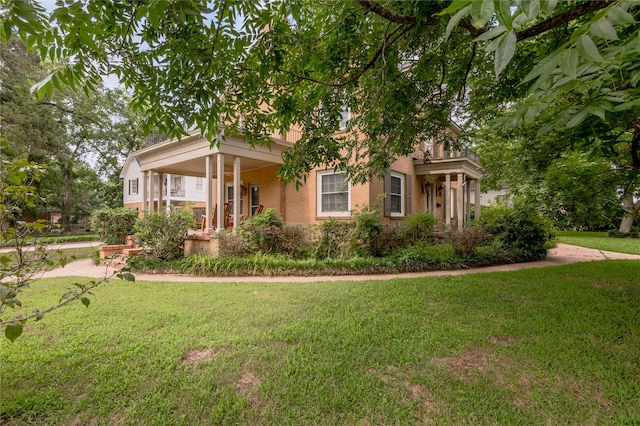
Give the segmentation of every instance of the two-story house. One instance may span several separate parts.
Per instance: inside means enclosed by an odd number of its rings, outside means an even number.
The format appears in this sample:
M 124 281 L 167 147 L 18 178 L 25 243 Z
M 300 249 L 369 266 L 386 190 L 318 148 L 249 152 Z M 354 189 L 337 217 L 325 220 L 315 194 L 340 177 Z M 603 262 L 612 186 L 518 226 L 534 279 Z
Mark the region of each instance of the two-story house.
M 413 213 L 431 212 L 444 224 L 455 226 L 466 224 L 470 220 L 472 206 L 480 206 L 480 186 L 481 169 L 479 157 L 469 149 L 457 151 L 445 149 L 428 141 L 423 142 L 417 146 L 412 156 L 396 159 L 384 179 L 376 179 L 364 184 L 352 185 L 345 174 L 331 169 L 318 168 L 312 172 L 305 184 L 297 190 L 293 185 L 285 186 L 278 178 L 277 171 L 282 162 L 282 152 L 293 146 L 299 134 L 293 131 L 284 135 L 272 135 L 271 149 L 261 146 L 250 147 L 241 134 L 229 136 L 217 146 L 213 146 L 196 130 L 180 141 L 168 140 L 145 148 L 130 154 L 121 174 L 124 181 L 124 207 L 158 211 L 172 205 L 190 203 L 195 209 L 197 222 L 203 216 L 209 219 L 204 229 L 224 229 L 225 221 L 222 214 L 215 214 L 216 224 L 212 221 L 215 206 L 231 204 L 230 226 L 238 224 L 242 218 L 251 216 L 262 207 L 275 209 L 287 223 L 317 224 L 329 217 L 349 217 L 353 210 L 367 206 L 380 208 L 384 223 L 393 223 Z M 453 125 L 451 130 L 454 134 L 460 131 Z

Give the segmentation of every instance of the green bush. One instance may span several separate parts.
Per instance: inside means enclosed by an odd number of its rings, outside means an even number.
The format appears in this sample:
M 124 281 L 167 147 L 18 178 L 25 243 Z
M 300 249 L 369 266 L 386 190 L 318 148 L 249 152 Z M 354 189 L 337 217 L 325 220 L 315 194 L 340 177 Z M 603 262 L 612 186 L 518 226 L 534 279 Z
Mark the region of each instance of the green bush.
M 614 229 L 607 231 L 607 236 L 610 238 L 638 238 L 639 234 L 638 230 L 633 230 L 627 233 L 622 233 L 615 229 Z
M 424 212 L 426 213 L 420 213 L 409 215 L 406 217 L 402 226 L 403 232 L 406 239 L 411 243 L 415 243 L 430 240 L 432 237 L 437 221 L 437 220 L 433 214 Z
M 244 234 L 242 233 L 233 232 L 233 230 L 225 229 L 217 234 L 218 242 L 218 255 L 222 257 L 231 256 L 242 256 L 251 252 L 250 246 Z
M 338 220 L 334 218 L 329 218 L 321 223 L 319 227 L 319 234 L 315 249 L 315 256 L 317 259 L 336 258 L 348 258 L 350 253 L 350 240 L 349 236 L 353 224 L 349 221 Z
M 136 234 L 140 243 L 144 248 L 146 253 L 156 258 L 163 260 L 170 260 L 182 257 L 184 252 L 184 241 L 190 228 L 193 224 L 193 217 L 191 212 L 187 209 L 178 209 L 168 213 L 164 213 L 147 212 L 142 219 L 139 220 L 135 227 Z
M 280 251 L 280 245 L 282 237 L 282 229 L 284 226 L 284 220 L 278 215 L 274 209 L 269 208 L 262 213 L 246 220 L 240 224 L 239 231 L 246 240 L 253 250 L 265 253 L 275 253 Z
M 551 222 L 529 206 L 521 203 L 513 207 L 509 207 L 499 204 L 491 207 L 483 212 L 479 220 L 479 224 L 492 235 L 494 244 L 498 247 L 507 251 L 513 256 L 514 260 L 523 261 L 542 259 L 546 256 L 547 247 L 553 236 Z
M 113 245 L 124 244 L 126 241 L 126 236 L 134 233 L 134 229 L 138 216 L 138 212 L 134 210 L 122 208 L 116 208 L 114 209 L 106 208 L 94 212 L 91 217 L 91 225 L 94 231 L 98 234 L 101 241 L 108 245 Z
M 349 237 L 351 253 L 360 256 L 380 256 L 375 243 L 376 240 L 383 230 L 380 220 L 380 211 L 366 207 L 361 210 L 356 212 L 352 216 L 352 225 Z
M 285 224 L 281 230 L 280 239 L 280 248 L 279 252 L 287 254 L 292 258 L 298 259 L 311 257 L 312 255 L 314 244 L 312 231 L 309 227 L 299 224 Z

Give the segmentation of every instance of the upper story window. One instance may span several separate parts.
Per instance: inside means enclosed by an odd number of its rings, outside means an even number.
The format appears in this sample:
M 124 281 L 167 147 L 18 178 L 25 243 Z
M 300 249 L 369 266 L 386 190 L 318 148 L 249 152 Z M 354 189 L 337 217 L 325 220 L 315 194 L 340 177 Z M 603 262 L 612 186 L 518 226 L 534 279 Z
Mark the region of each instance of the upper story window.
M 171 188 L 170 188 L 172 197 L 173 196 L 184 197 L 185 193 L 184 182 L 183 183 L 184 177 L 182 176 L 172 176 L 171 179 Z
M 350 119 L 350 109 L 346 107 L 345 107 L 341 113 L 341 115 L 338 126 L 339 130 L 346 130 L 348 123 Z
M 196 191 L 199 192 L 203 192 L 204 190 L 204 178 L 200 177 L 196 177 Z
M 331 170 L 317 172 L 317 212 L 318 216 L 348 216 L 350 213 L 350 185 L 345 173 L 335 172 Z

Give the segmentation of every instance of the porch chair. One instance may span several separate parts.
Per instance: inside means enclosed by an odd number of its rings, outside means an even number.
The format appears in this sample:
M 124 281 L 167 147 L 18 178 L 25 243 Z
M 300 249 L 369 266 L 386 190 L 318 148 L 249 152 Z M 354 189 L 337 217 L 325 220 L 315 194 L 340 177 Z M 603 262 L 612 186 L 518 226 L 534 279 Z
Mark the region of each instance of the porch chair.
M 217 224 L 217 205 L 218 204 L 214 205 L 212 221 L 212 228 L 215 229 Z M 201 231 L 205 231 L 207 227 L 207 220 L 206 216 L 203 216 L 202 224 L 201 227 Z
M 254 214 L 254 215 L 258 215 L 262 213 L 264 209 L 264 207 L 261 203 L 256 210 Z
M 229 203 L 224 203 L 224 228 L 229 228 L 231 224 L 231 219 L 232 219 L 231 215 L 231 211 L 232 205 Z

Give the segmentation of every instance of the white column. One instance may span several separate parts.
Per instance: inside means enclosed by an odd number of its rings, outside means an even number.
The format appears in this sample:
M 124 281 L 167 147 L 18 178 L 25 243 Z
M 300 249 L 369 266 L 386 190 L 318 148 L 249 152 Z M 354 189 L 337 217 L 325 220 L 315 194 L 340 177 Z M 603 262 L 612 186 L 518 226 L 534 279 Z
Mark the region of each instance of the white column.
M 475 214 L 475 219 L 481 218 L 480 217 L 481 213 L 480 190 L 480 179 L 476 179 L 475 196 L 475 208 L 474 206 Z
M 209 156 L 205 157 L 205 190 L 206 196 L 205 203 L 205 219 L 204 217 L 205 224 L 204 229 L 208 232 L 215 224 L 212 223 L 213 217 L 213 199 L 212 195 L 213 167 L 213 156 Z
M 234 228 L 238 226 L 240 222 L 240 207 L 241 209 L 240 192 L 241 158 L 239 157 L 234 157 L 233 182 L 234 203 L 233 204 L 233 224 Z
M 225 189 L 224 176 L 224 156 L 222 153 L 218 153 L 217 156 L 217 221 L 216 228 L 218 232 L 224 228 L 224 193 Z
M 465 179 L 466 184 L 465 187 L 465 223 L 469 223 L 471 220 L 471 208 L 470 210 L 471 202 L 471 179 Z
M 158 213 L 162 213 L 163 196 L 164 186 L 165 188 L 164 181 L 164 174 L 160 171 L 158 174 L 159 179 L 158 180 L 158 205 L 157 209 Z
M 154 202 L 155 196 L 155 172 L 152 170 L 150 170 L 149 177 L 150 185 L 149 183 L 150 197 L 150 204 L 149 211 L 155 211 L 155 206 Z
M 445 219 L 445 224 L 450 226 L 451 222 L 451 204 L 450 200 L 451 196 L 451 178 L 450 174 L 445 174 L 445 188 L 443 196 L 443 204 Z
M 167 185 L 166 204 L 166 213 L 170 213 L 171 193 L 171 174 L 167 174 Z
M 437 180 L 430 185 L 430 194 L 431 192 L 430 198 L 431 202 L 430 203 L 430 211 L 435 217 L 437 214 Z
M 462 229 L 464 225 L 464 194 L 465 188 L 463 187 L 464 179 L 464 173 L 457 173 L 457 180 L 458 188 L 456 192 L 457 217 L 457 223 L 458 229 Z
M 144 212 L 148 210 L 148 180 L 149 172 L 145 170 L 142 174 L 142 180 L 141 178 L 142 188 L 142 205 L 141 209 L 143 213 Z

